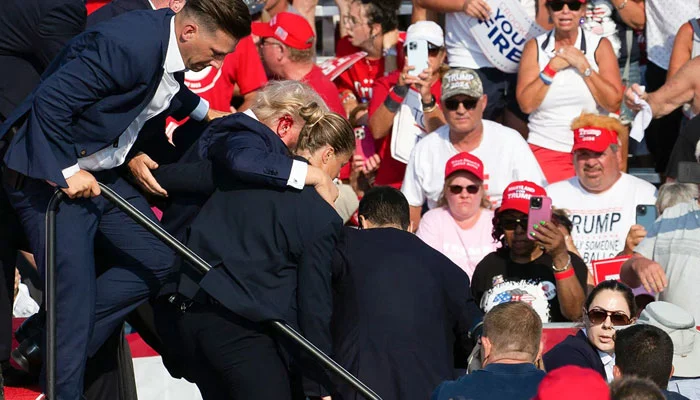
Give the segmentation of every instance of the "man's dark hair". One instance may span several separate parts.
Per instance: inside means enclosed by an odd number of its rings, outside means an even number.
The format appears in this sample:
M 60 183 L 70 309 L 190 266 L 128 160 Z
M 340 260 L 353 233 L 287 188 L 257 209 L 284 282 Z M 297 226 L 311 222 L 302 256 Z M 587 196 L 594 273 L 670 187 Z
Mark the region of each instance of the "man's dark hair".
M 390 32 L 398 27 L 398 10 L 400 6 L 400 1 L 392 0 L 354 0 L 360 2 L 366 6 L 365 10 L 369 26 L 376 23 L 381 25 L 382 33 Z
M 664 395 L 654 382 L 649 379 L 632 376 L 626 376 L 616 380 L 610 384 L 611 400 L 666 400 Z
M 651 325 L 639 324 L 618 331 L 615 340 L 615 364 L 619 369 L 623 376 L 634 375 L 639 377 L 651 379 L 659 388 L 663 389 L 667 387 L 672 370 L 673 353 L 674 349 L 672 340 L 668 334 L 659 328 Z
M 410 224 L 409 204 L 403 194 L 398 190 L 394 188 L 386 186 L 378 186 L 372 188 L 366 192 L 359 205 L 358 214 L 376 225 L 382 226 L 387 225 L 397 225 L 406 231 Z
M 251 34 L 251 16 L 247 6 L 242 0 L 187 0 L 182 11 L 188 15 L 193 17 L 208 30 L 212 32 L 220 29 L 235 38 L 240 39 Z

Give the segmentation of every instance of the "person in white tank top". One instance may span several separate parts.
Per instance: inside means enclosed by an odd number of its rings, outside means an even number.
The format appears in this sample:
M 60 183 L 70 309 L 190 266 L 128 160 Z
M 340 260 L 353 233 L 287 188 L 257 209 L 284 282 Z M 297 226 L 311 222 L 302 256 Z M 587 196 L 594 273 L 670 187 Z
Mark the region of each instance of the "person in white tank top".
M 551 183 L 570 178 L 575 175 L 571 155 L 573 136 L 570 126 L 572 120 L 583 112 L 612 113 L 619 111 L 622 98 L 622 84 L 617 59 L 609 40 L 585 31 L 579 25 L 585 14 L 585 0 L 547 0 L 546 5 L 554 25 L 554 29 L 528 42 L 525 47 L 519 70 L 516 97 L 523 112 L 530 114 L 528 123 L 529 133 L 528 141 L 547 179 Z

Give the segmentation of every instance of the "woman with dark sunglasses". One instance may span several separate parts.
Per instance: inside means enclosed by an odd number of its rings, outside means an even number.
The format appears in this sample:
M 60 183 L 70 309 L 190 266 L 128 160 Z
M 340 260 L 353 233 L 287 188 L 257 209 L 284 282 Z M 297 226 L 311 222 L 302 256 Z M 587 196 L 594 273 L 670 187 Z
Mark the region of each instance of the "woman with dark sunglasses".
M 445 168 L 445 182 L 437 207 L 429 211 L 422 217 L 417 234 L 422 240 L 445 255 L 466 272 L 470 279 L 478 263 L 488 254 L 500 247 L 491 237 L 493 211 L 489 210 L 490 204 L 483 186 L 484 174 L 482 162 L 479 158 L 463 151 L 449 159 Z
M 596 370 L 610 383 L 613 379 L 612 369 L 615 364 L 614 352 L 615 348 L 615 328 L 632 324 L 636 319 L 637 312 L 633 294 L 630 288 L 616 280 L 608 280 L 602 282 L 595 287 L 587 297 L 583 311 L 583 328 L 575 335 L 569 336 L 543 356 L 545 367 L 548 371 L 567 365 L 575 365 Z
M 494 240 L 502 243 L 503 247 L 486 256 L 477 266 L 472 279 L 471 286 L 473 296 L 485 312 L 497 304 L 508 301 L 525 301 L 531 304 L 540 315 L 544 322 L 559 322 L 574 321 L 580 318 L 585 295 L 587 268 L 584 262 L 575 254 L 567 250 L 564 235 L 558 227 L 556 216 L 549 222 L 540 222 L 535 225 L 534 236 L 528 237 L 527 230 L 529 205 L 531 196 L 547 196 L 546 191 L 541 187 L 529 181 L 517 181 L 510 184 L 504 191 L 502 205 L 495 211 L 492 236 Z
M 529 132 L 528 141 L 550 184 L 555 182 L 573 177 L 575 173 L 572 161 L 573 134 L 570 126 L 572 120 L 584 111 L 606 114 L 619 111 L 622 98 L 622 83 L 616 55 L 609 41 L 579 27 L 586 13 L 586 0 L 546 0 L 546 6 L 555 28 L 531 40 L 525 45 L 519 69 L 516 96 L 522 111 L 529 114 L 528 125 Z

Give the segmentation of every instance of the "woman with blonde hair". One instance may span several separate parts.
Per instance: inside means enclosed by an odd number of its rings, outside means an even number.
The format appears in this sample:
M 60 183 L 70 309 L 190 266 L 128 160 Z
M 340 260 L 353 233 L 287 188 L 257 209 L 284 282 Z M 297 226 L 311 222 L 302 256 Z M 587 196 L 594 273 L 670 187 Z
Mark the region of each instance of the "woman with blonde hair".
M 483 185 L 484 175 L 482 162 L 479 158 L 463 151 L 449 159 L 445 168 L 445 182 L 437 207 L 427 212 L 422 218 L 416 235 L 432 247 L 444 254 L 465 271 L 470 279 L 478 263 L 488 254 L 496 250 L 499 246 L 491 237 L 493 213 Z

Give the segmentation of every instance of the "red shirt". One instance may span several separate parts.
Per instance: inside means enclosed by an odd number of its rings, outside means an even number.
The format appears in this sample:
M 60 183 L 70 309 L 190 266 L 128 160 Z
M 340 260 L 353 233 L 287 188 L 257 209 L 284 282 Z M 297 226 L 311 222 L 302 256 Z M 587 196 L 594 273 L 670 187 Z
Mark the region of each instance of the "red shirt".
M 227 55 L 220 70 L 210 67 L 199 72 L 187 71 L 184 84 L 192 91 L 208 101 L 212 109 L 223 111 L 230 111 L 230 102 L 234 92 L 234 88 L 237 83 L 241 96 L 259 89 L 268 81 L 256 47 L 250 35 L 240 40 L 235 51 Z
M 369 101 L 372 96 L 372 89 L 375 79 L 384 76 L 384 58 L 373 60 L 366 57 L 353 65 L 336 78 L 335 82 L 340 93 L 347 90 L 351 90 L 360 103 Z M 346 36 L 338 41 L 336 47 L 336 57 L 341 57 L 361 51 L 362 50 L 352 45 L 348 37 Z M 404 61 L 402 41 L 401 34 L 397 48 L 397 62 L 399 71 L 403 68 Z
M 235 86 L 238 85 L 240 94 L 244 95 L 260 88 L 268 81 L 259 54 L 251 36 L 247 36 L 240 40 L 234 52 L 225 56 L 221 70 L 209 66 L 200 72 L 188 71 L 185 75 L 185 85 L 194 93 L 208 101 L 211 109 L 226 112 L 230 111 L 230 103 L 234 93 Z M 166 124 L 166 133 L 170 136 L 176 127 L 185 123 L 188 118 L 178 121 L 169 117 Z
M 311 70 L 302 80 L 302 82 L 306 83 L 314 89 L 326 103 L 326 104 L 330 110 L 344 116 L 345 112 L 340 99 L 338 90 L 336 86 L 322 71 L 318 66 L 314 65 Z
M 394 159 L 391 155 L 391 140 L 392 134 L 390 130 L 388 135 L 383 138 L 376 141 L 375 144 L 378 153 L 381 159 L 381 163 L 375 179 L 375 185 L 391 186 L 398 189 L 401 187 L 405 174 L 406 164 Z M 390 91 L 398 82 L 401 71 L 395 71 L 385 77 L 379 78 L 375 83 L 373 89 L 373 96 L 370 101 L 368 109 L 370 119 L 374 113 L 383 103 Z M 436 100 L 437 104 L 440 104 L 441 90 L 441 80 L 437 79 L 431 87 L 431 92 Z

